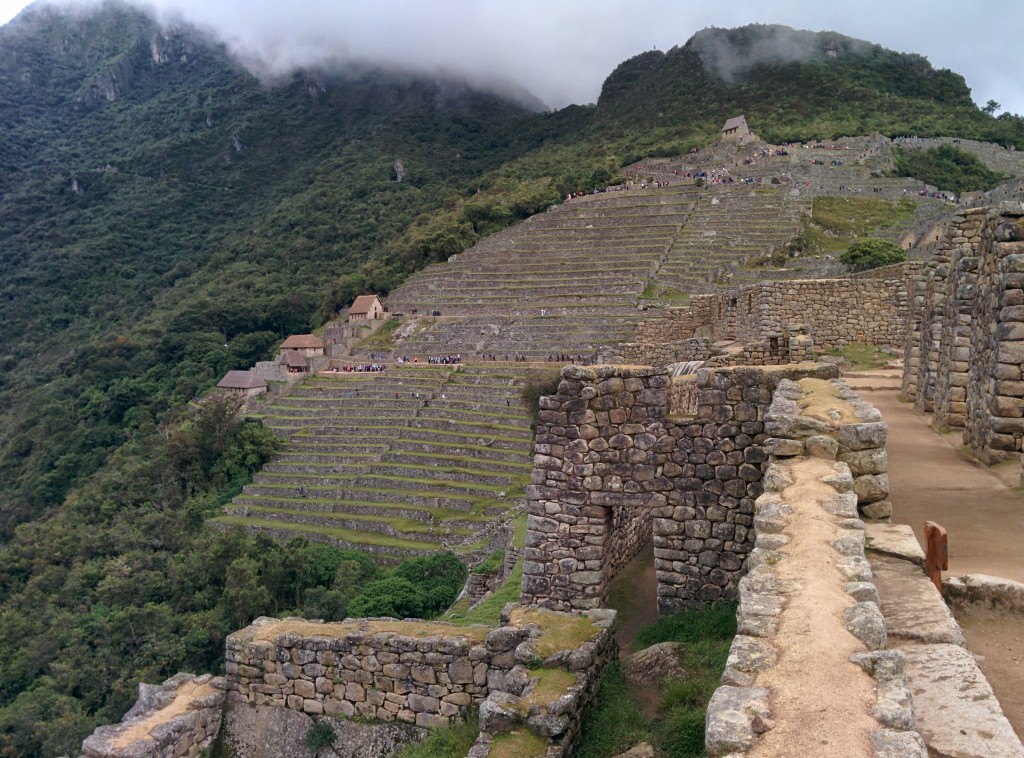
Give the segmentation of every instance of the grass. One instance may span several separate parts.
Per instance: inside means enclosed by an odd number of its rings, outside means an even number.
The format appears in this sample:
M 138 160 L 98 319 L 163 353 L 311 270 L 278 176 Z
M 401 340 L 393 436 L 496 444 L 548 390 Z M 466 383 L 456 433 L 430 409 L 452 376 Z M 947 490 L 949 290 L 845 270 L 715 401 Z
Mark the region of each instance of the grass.
M 619 664 L 616 660 L 607 667 L 594 704 L 585 716 L 582 728 L 583 739 L 574 754 L 578 758 L 605 758 L 624 752 L 639 743 L 654 741 L 654 730 L 652 721 L 645 716 L 635 700 L 628 695 L 628 685 Z
M 582 730 L 583 738 L 575 753 L 578 758 L 608 758 L 624 751 L 642 741 L 649 741 L 660 754 L 673 758 L 698 758 L 704 755 L 704 730 L 706 706 L 718 684 L 736 629 L 735 604 L 723 603 L 706 610 L 685 611 L 666 617 L 639 632 L 633 647 L 638 650 L 660 642 L 672 641 L 685 643 L 681 664 L 687 672 L 685 679 L 668 681 L 663 688 L 658 718 L 650 718 L 643 713 L 617 663 L 611 664 L 606 671 L 594 706 L 586 716 Z
M 313 516 L 328 520 L 378 522 L 389 524 L 398 532 L 407 533 L 418 533 L 430 535 L 441 535 L 446 533 L 443 524 L 443 520 L 434 526 L 418 520 L 408 518 L 370 514 L 338 512 L 323 512 L 275 507 L 255 506 L 250 504 L 245 506 L 250 513 L 263 514 L 269 514 L 278 513 L 295 517 L 304 517 Z M 462 528 L 450 528 L 447 533 L 463 536 L 468 536 L 475 534 L 474 530 Z M 347 528 L 341 525 L 337 528 Z
M 430 735 L 423 740 L 409 745 L 395 755 L 395 758 L 464 758 L 475 742 L 479 732 L 479 724 L 477 715 L 474 711 L 464 723 L 452 725 L 431 730 Z
M 341 542 L 354 545 L 370 545 L 418 550 L 431 550 L 441 548 L 437 542 L 408 540 L 377 533 L 356 531 L 342 528 L 308 524 L 297 524 L 278 520 L 247 518 L 231 516 L 221 516 L 211 520 L 212 522 L 241 527 L 251 526 L 279 530 L 299 534 L 318 534 L 334 538 Z
M 473 609 L 468 609 L 468 605 L 456 604 L 443 619 L 461 625 L 483 624 L 492 627 L 500 626 L 500 614 L 505 605 L 510 602 L 518 602 L 521 592 L 522 562 L 519 562 L 506 580 L 492 595 L 480 602 Z
M 511 626 L 521 627 L 527 624 L 535 624 L 541 628 L 542 632 L 541 636 L 533 640 L 536 651 L 543 659 L 561 651 L 577 649 L 582 643 L 595 637 L 600 633 L 600 629 L 594 626 L 590 619 L 583 617 L 564 616 L 548 611 L 517 608 L 510 616 Z
M 537 735 L 527 729 L 517 732 L 512 732 L 497 736 L 492 743 L 489 758 L 537 758 L 544 755 L 548 746 L 548 740 Z
M 894 357 L 875 345 L 860 343 L 852 343 L 840 348 L 832 350 L 827 354 L 840 357 L 849 362 L 854 370 L 867 370 L 885 367 Z
M 474 568 L 474 573 L 481 574 L 494 575 L 498 573 L 501 568 L 505 555 L 505 551 L 501 549 L 497 549 L 489 554 L 481 563 Z
M 908 198 L 895 203 L 882 199 L 865 197 L 833 197 L 815 197 L 810 218 L 804 230 L 810 252 L 829 252 L 834 253 L 843 251 L 856 239 L 871 236 L 878 230 L 899 225 L 912 218 L 916 209 L 916 202 Z
M 530 675 L 534 682 L 532 691 L 525 695 L 516 707 L 521 713 L 526 714 L 530 708 L 536 705 L 543 705 L 557 700 L 568 692 L 569 688 L 578 684 L 579 680 L 576 674 L 560 668 L 536 670 Z
M 400 327 L 400 321 L 396 318 L 390 318 L 373 333 L 360 341 L 357 346 L 359 349 L 389 349 L 394 347 L 394 332 Z

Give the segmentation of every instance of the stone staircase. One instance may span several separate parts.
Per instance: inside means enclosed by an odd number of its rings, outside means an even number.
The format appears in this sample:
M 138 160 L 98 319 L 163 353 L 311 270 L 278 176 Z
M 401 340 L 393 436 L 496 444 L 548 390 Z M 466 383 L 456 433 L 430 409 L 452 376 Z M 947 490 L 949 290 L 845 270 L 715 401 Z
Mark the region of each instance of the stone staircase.
M 387 558 L 426 554 L 442 548 L 471 549 L 488 534 L 488 529 L 520 496 L 531 471 L 532 436 L 529 416 L 521 398 L 521 378 L 499 367 L 405 364 L 377 373 L 326 373 L 314 375 L 252 414 L 288 441 L 285 450 L 264 468 L 214 523 L 285 537 L 300 535 L 342 547 L 373 552 Z

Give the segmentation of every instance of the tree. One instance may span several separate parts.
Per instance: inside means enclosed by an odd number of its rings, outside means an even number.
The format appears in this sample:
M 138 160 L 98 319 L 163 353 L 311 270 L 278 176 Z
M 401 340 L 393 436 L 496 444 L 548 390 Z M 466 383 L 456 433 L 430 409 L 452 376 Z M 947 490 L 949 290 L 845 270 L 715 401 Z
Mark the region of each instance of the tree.
M 863 271 L 902 262 L 907 259 L 905 252 L 896 244 L 888 241 L 875 238 L 865 238 L 854 243 L 840 256 L 840 260 L 852 272 Z
M 993 115 L 1002 105 L 993 99 L 990 99 L 982 109 L 983 112 L 989 115 Z

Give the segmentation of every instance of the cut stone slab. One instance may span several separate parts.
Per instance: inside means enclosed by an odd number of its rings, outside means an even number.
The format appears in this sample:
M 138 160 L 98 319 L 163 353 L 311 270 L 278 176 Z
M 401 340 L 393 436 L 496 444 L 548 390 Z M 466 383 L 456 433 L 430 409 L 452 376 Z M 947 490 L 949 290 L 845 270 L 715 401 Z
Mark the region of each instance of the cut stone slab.
M 900 641 L 913 641 L 925 643 L 944 643 L 962 646 L 966 644 L 961 630 L 943 599 L 920 567 L 907 561 L 887 555 L 869 552 L 868 556 L 881 602 L 881 610 L 886 623 L 890 647 L 903 647 Z
M 922 567 L 925 565 L 925 554 L 909 525 L 876 523 L 866 524 L 867 550 L 888 555 L 906 560 Z
M 952 576 L 943 582 L 943 594 L 954 606 L 976 604 L 981 606 L 1024 615 L 1024 583 L 1000 577 L 981 574 L 970 574 L 957 578 Z
M 755 717 L 769 718 L 769 691 L 763 688 L 722 686 L 718 688 L 713 695 L 708 705 L 706 723 L 706 750 L 709 758 L 721 758 L 737 751 L 747 751 L 755 744 L 758 735 L 753 724 Z
M 916 728 L 926 742 L 930 755 L 948 758 L 1021 758 L 1024 754 L 1024 747 L 1007 720 L 987 680 L 970 652 L 956 645 L 939 644 L 904 647 L 907 684 L 912 694 Z

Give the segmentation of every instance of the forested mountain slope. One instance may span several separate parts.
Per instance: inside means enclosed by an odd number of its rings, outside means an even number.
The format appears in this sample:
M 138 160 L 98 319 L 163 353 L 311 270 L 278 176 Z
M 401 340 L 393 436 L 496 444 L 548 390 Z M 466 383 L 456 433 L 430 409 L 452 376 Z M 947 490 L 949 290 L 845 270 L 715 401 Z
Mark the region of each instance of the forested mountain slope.
M 706 32 L 669 53 L 646 53 L 622 64 L 608 79 L 597 106 L 538 113 L 460 84 L 370 68 L 298 72 L 277 82 L 260 82 L 231 58 L 221 44 L 188 27 L 163 28 L 141 11 L 112 3 L 88 14 L 33 7 L 0 30 L 0 450 L 0 755 L 52 755 L 71 751 L 97 722 L 119 718 L 140 678 L 152 681 L 180 669 L 216 666 L 226 633 L 258 613 L 343 614 L 354 593 L 375 576 L 372 564 L 300 543 L 287 545 L 210 532 L 204 524 L 272 453 L 273 441 L 257 424 L 239 425 L 222 406 L 191 413 L 186 404 L 226 372 L 265 356 L 284 335 L 316 327 L 360 290 L 389 291 L 409 273 L 558 202 L 567 193 L 613 182 L 622 167 L 645 157 L 675 155 L 714 140 L 723 119 L 743 112 L 762 137 L 813 138 L 877 129 L 887 134 L 956 134 L 1023 146 L 1020 118 L 987 116 L 974 106 L 960 76 L 932 70 L 926 61 L 836 36 L 811 36 L 800 61 L 750 55 L 751 41 L 780 32 L 760 27 Z M 751 65 L 721 71 L 722 50 Z M 709 39 L 720 66 L 709 65 Z

